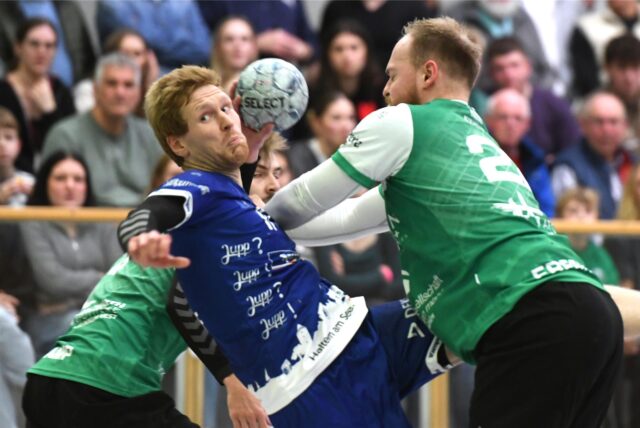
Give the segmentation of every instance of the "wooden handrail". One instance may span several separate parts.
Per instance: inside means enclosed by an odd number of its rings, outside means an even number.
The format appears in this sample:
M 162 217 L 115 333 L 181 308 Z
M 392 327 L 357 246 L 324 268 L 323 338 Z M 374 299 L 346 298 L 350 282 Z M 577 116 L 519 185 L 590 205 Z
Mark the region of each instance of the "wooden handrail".
M 62 221 L 85 222 L 119 222 L 123 220 L 131 209 L 129 208 L 108 208 L 102 207 L 80 208 L 75 209 L 59 207 L 16 207 L 0 206 L 0 221 L 29 221 L 33 220 L 40 221 Z
M 73 209 L 58 207 L 17 207 L 0 206 L 0 221 L 28 221 L 33 220 L 48 221 L 101 222 L 121 222 L 132 208 L 112 208 L 100 207 Z M 579 233 L 590 234 L 595 233 L 609 235 L 640 235 L 640 221 L 621 221 L 617 220 L 599 221 L 591 223 L 585 223 L 554 219 L 552 222 L 557 231 L 561 233 Z

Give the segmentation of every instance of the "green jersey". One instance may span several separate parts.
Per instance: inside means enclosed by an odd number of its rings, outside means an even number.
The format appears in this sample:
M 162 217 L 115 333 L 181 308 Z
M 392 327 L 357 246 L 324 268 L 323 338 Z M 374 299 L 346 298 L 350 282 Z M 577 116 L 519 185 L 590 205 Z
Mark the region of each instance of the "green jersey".
M 178 355 L 186 349 L 186 344 L 172 323 L 166 311 L 166 304 L 174 274 L 174 269 L 143 268 L 129 260 L 128 255 L 123 255 L 97 285 L 88 298 L 81 311 L 74 319 L 69 330 L 57 340 L 56 346 L 30 369 L 30 373 L 69 380 L 89 385 L 120 396 L 131 397 L 161 390 L 161 381 L 164 374 L 173 364 Z
M 332 158 L 342 170 L 362 185 L 370 187 L 381 181 L 389 226 L 399 245 L 403 282 L 412 304 L 430 329 L 467 362 L 474 362 L 473 352 L 477 343 L 488 328 L 512 309 L 520 298 L 535 287 L 548 281 L 586 282 L 602 288 L 601 283 L 584 265 L 570 247 L 566 238 L 558 235 L 538 205 L 528 184 L 517 167 L 491 137 L 478 114 L 464 102 L 439 99 L 424 105 L 401 105 L 385 108 L 371 114 L 361 122 Z
M 612 285 L 619 285 L 620 281 L 619 274 L 611 257 L 604 248 L 590 241 L 585 249 L 581 250 L 574 249 L 581 258 L 586 266 L 605 284 Z

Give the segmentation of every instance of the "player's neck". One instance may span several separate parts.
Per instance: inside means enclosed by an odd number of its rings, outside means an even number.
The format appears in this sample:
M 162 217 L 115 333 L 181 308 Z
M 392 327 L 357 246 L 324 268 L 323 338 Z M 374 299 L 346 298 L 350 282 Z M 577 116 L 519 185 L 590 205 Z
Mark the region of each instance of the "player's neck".
M 435 87 L 428 91 L 423 91 L 419 96 L 420 104 L 425 104 L 436 99 L 446 99 L 463 101 L 468 103 L 470 94 L 470 90 L 464 87 L 451 85 L 442 85 L 444 86 Z

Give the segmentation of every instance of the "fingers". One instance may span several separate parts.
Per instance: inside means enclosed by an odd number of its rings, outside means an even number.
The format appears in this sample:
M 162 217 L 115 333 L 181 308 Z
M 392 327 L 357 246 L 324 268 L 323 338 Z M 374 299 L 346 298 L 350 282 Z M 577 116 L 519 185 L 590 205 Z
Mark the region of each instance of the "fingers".
M 136 236 L 130 239 L 128 243 L 128 252 L 132 260 L 144 267 L 166 268 L 170 267 L 179 268 L 184 268 L 190 265 L 190 259 L 183 257 L 177 257 L 170 254 L 171 239 L 170 235 L 160 233 L 156 231 L 151 231 Z

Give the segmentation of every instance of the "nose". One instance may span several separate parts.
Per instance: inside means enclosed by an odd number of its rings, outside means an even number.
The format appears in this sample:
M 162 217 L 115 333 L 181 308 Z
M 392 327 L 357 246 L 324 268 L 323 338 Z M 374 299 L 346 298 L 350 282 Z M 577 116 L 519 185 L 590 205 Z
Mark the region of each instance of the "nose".
M 389 81 L 388 79 L 383 89 L 383 98 L 387 98 L 390 94 L 389 93 Z
M 219 121 L 220 129 L 224 131 L 230 130 L 233 125 L 233 121 L 231 117 L 231 114 L 222 114 L 218 117 L 220 117 Z

